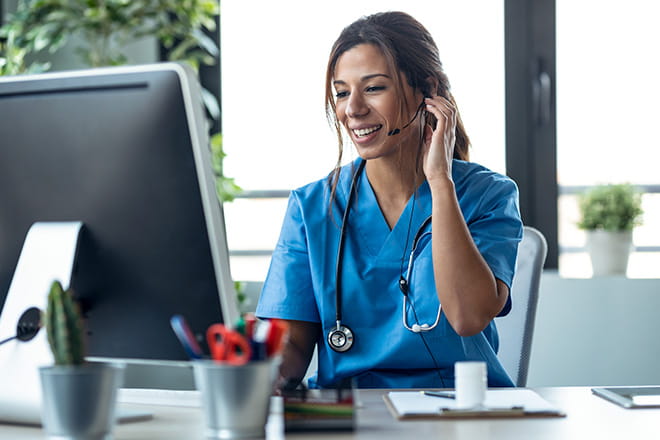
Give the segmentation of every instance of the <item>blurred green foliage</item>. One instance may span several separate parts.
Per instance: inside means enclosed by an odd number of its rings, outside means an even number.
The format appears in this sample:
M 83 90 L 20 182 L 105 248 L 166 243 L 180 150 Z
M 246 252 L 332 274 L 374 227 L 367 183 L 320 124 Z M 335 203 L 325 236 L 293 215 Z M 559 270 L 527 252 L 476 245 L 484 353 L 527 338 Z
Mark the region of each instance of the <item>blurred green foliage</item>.
M 579 228 L 587 230 L 603 229 L 609 231 L 618 231 L 631 230 L 641 223 L 641 217 L 643 213 L 641 206 L 641 193 L 633 186 L 629 184 L 611 184 L 596 186 L 579 196 L 579 204 L 581 219 L 578 223 Z
M 149 36 L 155 36 L 168 51 L 170 60 L 185 61 L 196 69 L 202 64 L 214 65 L 219 51 L 215 43 L 204 33 L 204 29 L 212 31 L 216 28 L 215 18 L 219 15 L 219 2 L 211 0 L 20 0 L 17 8 L 0 32 L 0 38 L 6 39 L 11 34 L 13 39 L 12 45 L 30 54 L 45 51 L 55 53 L 74 35 L 81 36 L 82 45 L 75 50 L 86 64 L 92 67 L 126 64 L 127 60 L 122 50 L 127 43 Z
M 216 191 L 220 200 L 224 202 L 232 201 L 237 195 L 241 193 L 242 188 L 238 186 L 233 178 L 225 177 L 223 169 L 223 160 L 226 155 L 223 149 L 222 138 L 222 133 L 216 133 L 211 138 L 211 146 L 213 170 L 216 178 Z

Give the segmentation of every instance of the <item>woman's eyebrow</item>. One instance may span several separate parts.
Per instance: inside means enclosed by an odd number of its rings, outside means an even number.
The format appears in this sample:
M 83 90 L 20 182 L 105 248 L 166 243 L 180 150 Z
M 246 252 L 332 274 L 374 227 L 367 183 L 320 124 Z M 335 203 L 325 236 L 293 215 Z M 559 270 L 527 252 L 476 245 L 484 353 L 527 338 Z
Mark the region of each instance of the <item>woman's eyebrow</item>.
M 386 74 L 382 73 L 372 73 L 374 74 L 370 74 L 362 76 L 360 80 L 363 82 L 379 77 L 390 78 L 390 76 Z M 335 85 L 346 85 L 346 82 L 342 80 L 334 80 L 333 83 Z
M 366 81 L 377 77 L 384 77 L 388 79 L 390 78 L 390 76 L 386 74 L 382 73 L 374 73 L 376 74 L 371 74 L 363 76 L 361 79 L 362 81 Z

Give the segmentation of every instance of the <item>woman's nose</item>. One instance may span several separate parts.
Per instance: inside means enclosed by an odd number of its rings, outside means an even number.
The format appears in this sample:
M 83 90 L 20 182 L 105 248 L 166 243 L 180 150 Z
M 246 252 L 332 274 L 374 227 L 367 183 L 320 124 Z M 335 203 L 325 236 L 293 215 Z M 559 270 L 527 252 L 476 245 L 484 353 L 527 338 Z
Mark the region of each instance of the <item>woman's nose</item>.
M 366 115 L 370 111 L 365 101 L 361 95 L 357 93 L 353 93 L 349 96 L 346 108 L 346 112 L 347 116 L 354 118 Z

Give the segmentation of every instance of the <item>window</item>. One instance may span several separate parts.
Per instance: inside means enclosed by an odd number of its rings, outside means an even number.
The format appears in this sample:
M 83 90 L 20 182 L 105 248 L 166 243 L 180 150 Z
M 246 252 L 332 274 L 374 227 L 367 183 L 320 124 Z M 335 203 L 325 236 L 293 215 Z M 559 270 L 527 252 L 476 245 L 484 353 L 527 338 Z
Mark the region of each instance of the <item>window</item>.
M 570 277 L 588 277 L 592 275 L 589 258 L 584 248 L 585 234 L 574 225 L 579 220 L 577 193 L 594 184 L 628 182 L 639 186 L 646 191 L 642 201 L 645 212 L 643 225 L 635 229 L 633 238 L 635 250 L 630 256 L 628 277 L 658 277 L 660 273 L 660 235 L 656 232 L 660 221 L 660 174 L 657 169 L 660 158 L 660 134 L 657 129 L 659 113 L 657 107 L 660 100 L 660 60 L 656 54 L 660 33 L 656 20 L 660 15 L 660 4 L 644 0 L 622 2 L 591 0 L 556 0 L 557 70 L 557 178 L 559 185 L 558 210 L 559 215 L 560 275 Z
M 336 161 L 336 139 L 325 118 L 324 107 L 324 81 L 327 58 L 332 44 L 344 26 L 363 15 L 386 10 L 402 10 L 411 14 L 427 27 L 434 37 L 473 145 L 472 159 L 496 171 L 504 172 L 504 62 L 503 3 L 487 0 L 476 0 L 471 2 L 411 0 L 407 1 L 370 0 L 366 1 L 338 1 L 321 6 L 316 2 L 261 2 L 255 15 L 253 2 L 223 2 L 221 20 L 223 137 L 226 154 L 224 171 L 246 190 L 246 197 L 224 205 L 234 278 L 240 280 L 264 280 L 269 263 L 270 253 L 276 242 L 286 207 L 286 197 L 289 190 L 326 176 Z M 355 158 L 355 152 L 348 147 L 344 157 Z

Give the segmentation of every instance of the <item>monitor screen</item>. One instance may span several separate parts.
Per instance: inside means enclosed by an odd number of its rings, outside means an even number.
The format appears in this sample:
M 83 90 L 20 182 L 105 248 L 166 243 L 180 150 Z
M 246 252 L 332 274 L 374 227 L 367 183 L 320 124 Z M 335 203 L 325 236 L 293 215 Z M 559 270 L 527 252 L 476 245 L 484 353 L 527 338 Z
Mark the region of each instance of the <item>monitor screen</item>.
M 182 314 L 200 340 L 209 324 L 237 317 L 235 293 L 230 273 L 222 207 L 216 196 L 208 142 L 207 126 L 196 76 L 186 67 L 172 62 L 153 65 L 98 69 L 0 78 L 0 302 L 4 302 L 28 229 L 36 222 L 81 221 L 84 226 L 80 236 L 71 285 L 83 308 L 87 332 L 87 352 L 90 357 L 160 360 L 186 360 L 186 354 L 168 323 L 173 314 Z

